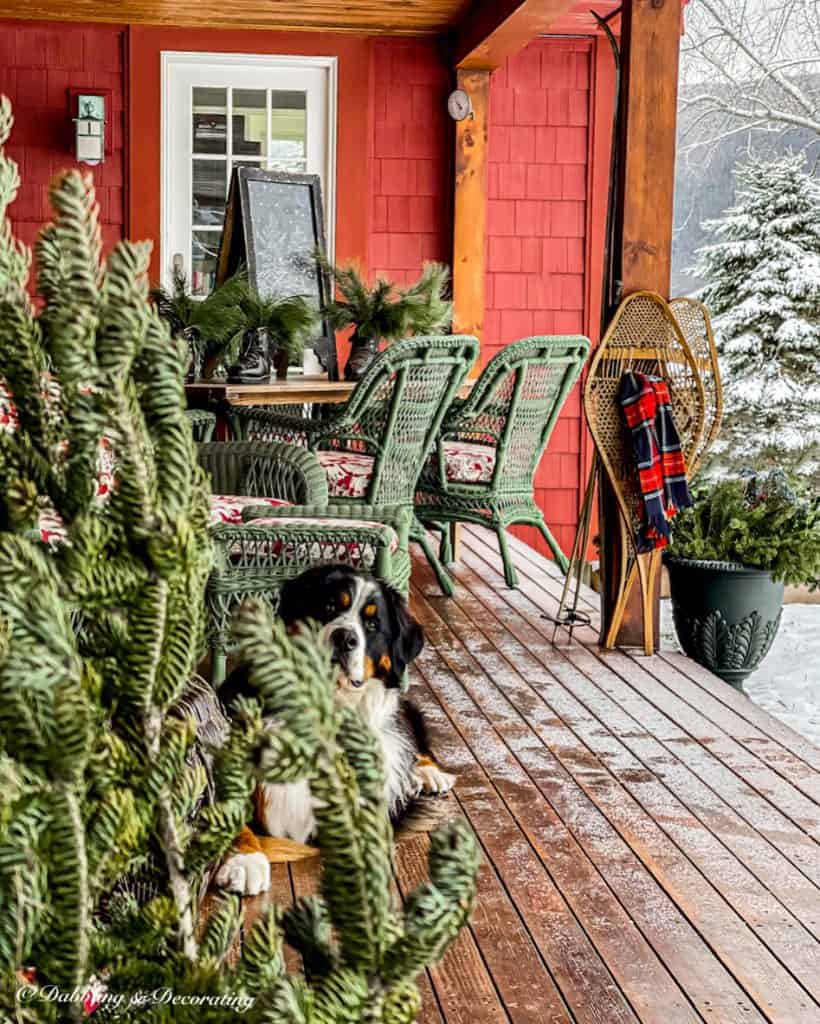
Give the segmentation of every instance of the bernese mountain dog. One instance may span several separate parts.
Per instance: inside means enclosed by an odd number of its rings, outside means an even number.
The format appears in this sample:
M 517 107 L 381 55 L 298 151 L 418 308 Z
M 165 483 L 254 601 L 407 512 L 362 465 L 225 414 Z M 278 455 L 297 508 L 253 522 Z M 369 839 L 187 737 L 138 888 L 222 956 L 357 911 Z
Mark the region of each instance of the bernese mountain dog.
M 311 621 L 321 626 L 320 640 L 329 646 L 337 673 L 336 700 L 357 708 L 380 742 L 385 776 L 385 798 L 393 824 L 399 824 L 413 809 L 415 801 L 423 795 L 443 795 L 451 789 L 456 778 L 441 768 L 431 752 L 422 712 L 401 692 L 405 671 L 423 649 L 423 632 L 399 592 L 366 574 L 343 564 L 314 567 L 283 586 L 278 613 L 289 630 L 298 629 L 300 623 Z M 309 785 L 302 781 L 283 785 L 259 784 L 254 795 L 256 825 L 264 834 L 306 843 L 315 829 Z M 246 827 L 215 876 L 217 886 L 246 895 L 254 895 L 270 887 L 270 866 L 255 832 Z M 218 693 L 227 709 L 239 693 L 247 692 L 247 671 L 240 668 L 231 675 Z

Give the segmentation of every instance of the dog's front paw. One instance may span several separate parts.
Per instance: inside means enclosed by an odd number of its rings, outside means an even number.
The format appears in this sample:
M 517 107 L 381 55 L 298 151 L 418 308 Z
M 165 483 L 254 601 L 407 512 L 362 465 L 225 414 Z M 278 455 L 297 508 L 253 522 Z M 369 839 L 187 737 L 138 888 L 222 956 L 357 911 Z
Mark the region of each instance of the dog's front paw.
M 456 781 L 456 776 L 446 772 L 434 762 L 425 758 L 420 759 L 414 769 L 414 776 L 419 787 L 419 793 L 429 795 L 444 795 L 452 789 Z
M 216 884 L 222 888 L 242 895 L 253 896 L 270 889 L 271 873 L 270 864 L 265 854 L 258 852 L 231 854 L 222 865 L 215 877 Z

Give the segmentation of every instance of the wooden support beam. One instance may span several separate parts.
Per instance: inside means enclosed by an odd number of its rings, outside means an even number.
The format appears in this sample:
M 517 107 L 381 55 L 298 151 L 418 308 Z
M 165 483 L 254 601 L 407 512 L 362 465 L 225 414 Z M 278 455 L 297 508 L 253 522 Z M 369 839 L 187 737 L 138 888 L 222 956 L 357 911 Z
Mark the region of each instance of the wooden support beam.
M 457 71 L 457 86 L 469 95 L 472 103 L 472 115 L 456 123 L 455 140 L 454 230 L 453 259 L 454 332 L 482 337 L 485 299 L 485 243 L 487 212 L 487 170 L 489 71 Z
M 538 36 L 544 34 L 574 6 L 574 0 L 484 0 L 469 8 L 457 34 L 455 48 L 455 64 L 458 69 L 494 70 Z
M 622 28 L 622 70 L 620 162 L 616 227 L 616 274 L 622 297 L 639 290 L 652 290 L 668 298 L 670 289 L 680 36 L 683 0 L 627 0 L 624 5 Z M 602 635 L 606 634 L 614 611 L 615 587 L 620 571 L 624 540 L 614 499 L 608 487 L 601 488 L 601 530 L 604 589 L 602 596 Z M 616 641 L 623 646 L 643 646 L 643 614 L 638 586 L 634 588 Z M 659 600 L 657 589 L 652 597 L 656 645 L 658 640 Z

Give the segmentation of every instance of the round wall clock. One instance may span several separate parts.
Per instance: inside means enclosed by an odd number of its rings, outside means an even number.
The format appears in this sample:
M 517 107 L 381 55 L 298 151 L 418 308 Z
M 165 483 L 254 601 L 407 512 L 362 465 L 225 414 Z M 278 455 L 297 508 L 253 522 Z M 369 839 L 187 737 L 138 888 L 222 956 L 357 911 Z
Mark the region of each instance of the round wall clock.
M 456 121 L 461 121 L 465 119 L 473 113 L 472 104 L 469 96 L 464 90 L 456 89 L 449 96 L 447 102 L 447 109 L 452 119 Z

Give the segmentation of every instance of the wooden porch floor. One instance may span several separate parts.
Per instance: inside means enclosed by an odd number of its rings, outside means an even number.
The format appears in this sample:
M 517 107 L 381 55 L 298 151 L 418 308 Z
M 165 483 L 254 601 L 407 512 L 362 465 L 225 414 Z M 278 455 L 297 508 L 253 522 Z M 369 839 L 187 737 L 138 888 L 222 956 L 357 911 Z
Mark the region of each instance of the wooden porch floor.
M 426 563 L 414 562 L 412 602 L 428 640 L 413 676 L 413 693 L 426 706 L 441 761 L 459 776 L 453 807 L 470 821 L 483 847 L 479 902 L 469 929 L 424 982 L 424 1024 L 589 1024 L 771 1021 L 800 1024 L 820 1021 L 820 750 L 687 659 L 672 652 L 650 658 L 597 650 L 595 631 L 581 628 L 570 646 L 562 633 L 553 647 L 552 626 L 540 613 L 556 610 L 561 584 L 553 565 L 513 540 L 520 577 L 519 590 L 506 590 L 492 537 L 468 527 L 453 600 L 440 597 Z M 396 878 L 402 891 L 423 879 L 426 836 L 416 836 L 398 845 Z M 275 897 L 285 903 L 315 887 L 315 867 L 305 862 L 275 872 Z M 595 616 L 598 600 L 590 593 L 585 608 Z

